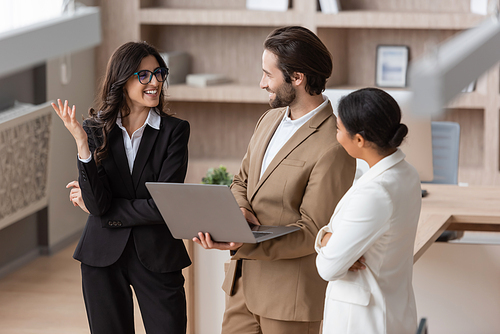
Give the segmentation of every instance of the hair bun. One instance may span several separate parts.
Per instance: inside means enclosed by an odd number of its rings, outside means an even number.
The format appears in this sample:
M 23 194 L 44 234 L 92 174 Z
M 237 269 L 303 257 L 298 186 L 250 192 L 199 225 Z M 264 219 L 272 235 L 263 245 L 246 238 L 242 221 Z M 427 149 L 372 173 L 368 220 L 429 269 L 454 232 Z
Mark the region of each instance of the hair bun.
M 408 133 L 408 129 L 406 125 L 402 123 L 400 123 L 396 131 L 393 136 L 389 141 L 389 147 L 394 148 L 395 148 L 399 147 Z

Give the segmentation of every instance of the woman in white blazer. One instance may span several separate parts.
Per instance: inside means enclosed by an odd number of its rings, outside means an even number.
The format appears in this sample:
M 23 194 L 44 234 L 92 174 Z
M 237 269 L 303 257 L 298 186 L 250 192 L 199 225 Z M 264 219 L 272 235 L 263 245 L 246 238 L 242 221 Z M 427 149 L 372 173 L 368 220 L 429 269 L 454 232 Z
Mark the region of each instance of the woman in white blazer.
M 409 130 L 401 122 L 400 107 L 390 95 L 376 88 L 367 88 L 356 91 L 341 99 L 338 106 L 337 139 L 351 156 L 365 160 L 370 168 L 348 191 L 338 204 L 328 225 L 321 229 L 316 238 L 315 246 L 317 253 L 316 266 L 321 277 L 329 282 L 326 294 L 323 327 L 323 333 L 400 334 L 415 333 L 417 326 L 416 308 L 412 285 L 413 249 L 421 205 L 421 187 L 417 171 L 404 160 L 405 154 L 398 148 Z

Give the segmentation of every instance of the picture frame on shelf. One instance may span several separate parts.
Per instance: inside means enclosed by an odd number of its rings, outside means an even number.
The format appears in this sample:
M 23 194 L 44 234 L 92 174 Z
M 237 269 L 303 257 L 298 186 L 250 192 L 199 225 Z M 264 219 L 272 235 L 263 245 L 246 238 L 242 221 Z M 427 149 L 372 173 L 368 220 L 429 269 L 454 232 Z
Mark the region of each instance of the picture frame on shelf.
M 409 47 L 404 45 L 378 45 L 376 55 L 376 74 L 375 83 L 377 87 L 398 88 L 403 88 L 407 86 L 407 76 L 409 57 Z

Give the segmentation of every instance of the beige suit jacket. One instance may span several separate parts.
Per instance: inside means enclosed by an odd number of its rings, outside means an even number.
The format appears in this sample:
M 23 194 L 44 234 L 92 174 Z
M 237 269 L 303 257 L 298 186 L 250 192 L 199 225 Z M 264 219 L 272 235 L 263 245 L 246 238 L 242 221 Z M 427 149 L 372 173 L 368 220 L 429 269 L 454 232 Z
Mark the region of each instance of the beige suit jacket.
M 328 223 L 337 203 L 352 184 L 355 172 L 355 159 L 351 158 L 336 140 L 336 119 L 329 103 L 300 128 L 288 141 L 275 156 L 260 179 L 259 176 L 265 151 L 286 110 L 282 108 L 268 110 L 258 122 L 239 172 L 234 178 L 231 188 L 239 206 L 247 209 L 254 213 L 262 225 L 291 225 L 300 226 L 301 230 L 285 236 L 257 244 L 244 244 L 234 255 L 228 268 L 223 286 L 225 292 L 231 296 L 234 284 L 236 260 L 243 259 L 242 270 L 243 288 L 247 306 L 252 313 L 268 318 L 289 321 L 318 321 L 322 319 L 324 297 L 327 283 L 321 279 L 316 270 L 314 242 L 316 235 L 321 228 Z

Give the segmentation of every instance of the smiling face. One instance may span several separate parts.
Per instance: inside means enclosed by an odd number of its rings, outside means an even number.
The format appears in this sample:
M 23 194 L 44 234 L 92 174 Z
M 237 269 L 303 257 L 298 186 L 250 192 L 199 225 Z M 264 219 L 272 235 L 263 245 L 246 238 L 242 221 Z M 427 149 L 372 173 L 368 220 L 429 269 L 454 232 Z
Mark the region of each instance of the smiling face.
M 277 65 L 278 60 L 276 55 L 265 49 L 262 58 L 262 63 L 263 75 L 259 86 L 269 92 L 269 103 L 272 108 L 285 107 L 293 103 L 296 97 L 296 91 L 292 84 L 285 82 L 283 74 Z
M 149 110 L 149 108 L 156 107 L 159 103 L 160 95 L 163 83 L 158 81 L 154 75 L 148 84 L 144 85 L 139 82 L 137 75 L 134 75 L 129 78 L 124 87 L 127 103 L 131 111 L 137 110 L 138 111 L 145 109 Z M 154 55 L 150 55 L 144 58 L 143 58 L 136 72 L 143 70 L 148 70 L 153 72 L 160 66 Z

